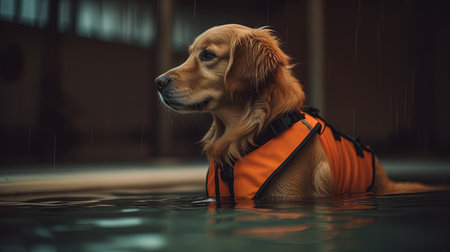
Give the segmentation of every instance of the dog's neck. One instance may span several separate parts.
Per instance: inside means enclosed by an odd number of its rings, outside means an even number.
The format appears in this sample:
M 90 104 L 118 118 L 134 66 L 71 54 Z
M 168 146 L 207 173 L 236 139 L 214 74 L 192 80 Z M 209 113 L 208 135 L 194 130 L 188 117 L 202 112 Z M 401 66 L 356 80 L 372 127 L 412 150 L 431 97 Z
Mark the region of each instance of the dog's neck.
M 254 146 L 254 140 L 266 127 L 273 119 L 281 114 L 296 111 L 298 111 L 303 103 L 304 95 L 300 84 L 296 78 L 291 75 L 287 68 L 280 78 L 276 78 L 277 82 L 270 85 L 274 88 L 269 89 L 253 102 L 249 102 L 245 104 L 230 104 L 216 110 L 212 113 L 213 117 L 213 121 L 209 130 L 202 140 L 204 144 L 204 151 L 209 159 L 219 164 L 227 163 L 231 164 L 246 154 L 250 148 Z
M 213 121 L 208 133 L 203 137 L 204 146 L 204 150 L 209 159 L 214 161 L 219 164 L 228 163 L 230 164 L 239 159 L 245 154 L 253 142 L 254 137 L 262 130 L 265 120 L 266 122 L 267 113 L 266 109 L 255 103 L 255 107 L 251 108 L 249 107 L 244 110 L 242 109 L 229 108 L 225 110 L 218 111 L 213 114 Z

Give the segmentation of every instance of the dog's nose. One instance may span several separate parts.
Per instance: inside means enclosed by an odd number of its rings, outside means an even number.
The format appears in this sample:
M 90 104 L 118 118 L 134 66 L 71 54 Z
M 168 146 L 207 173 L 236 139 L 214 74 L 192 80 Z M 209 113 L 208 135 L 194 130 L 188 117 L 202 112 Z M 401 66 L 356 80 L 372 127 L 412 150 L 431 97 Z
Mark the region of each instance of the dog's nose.
M 158 91 L 162 91 L 172 80 L 169 76 L 164 75 L 157 77 L 155 80 L 155 82 L 157 86 Z

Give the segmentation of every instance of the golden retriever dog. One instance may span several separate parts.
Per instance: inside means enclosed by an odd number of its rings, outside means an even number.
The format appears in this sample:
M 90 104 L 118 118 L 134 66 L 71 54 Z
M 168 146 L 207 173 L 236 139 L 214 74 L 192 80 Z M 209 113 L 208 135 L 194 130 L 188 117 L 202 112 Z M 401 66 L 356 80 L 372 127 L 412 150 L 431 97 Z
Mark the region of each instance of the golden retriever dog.
M 207 112 L 212 114 L 212 125 L 202 140 L 204 152 L 210 161 L 215 164 L 232 166 L 236 162 L 243 159 L 254 146 L 256 138 L 268 127 L 269 123 L 280 115 L 301 110 L 305 99 L 305 94 L 300 83 L 293 75 L 291 70 L 290 59 L 279 47 L 279 43 L 272 31 L 266 28 L 249 28 L 235 23 L 211 28 L 198 36 L 189 48 L 189 56 L 185 62 L 161 75 L 155 80 L 160 98 L 165 105 L 178 112 Z M 264 190 L 263 198 L 275 198 L 292 199 L 322 197 L 333 195 L 333 180 L 329 161 L 318 136 L 314 136 L 306 145 Z M 417 183 L 397 183 L 389 180 L 378 160 L 374 158 L 374 174 L 371 191 L 378 194 L 388 194 L 426 191 L 433 188 Z

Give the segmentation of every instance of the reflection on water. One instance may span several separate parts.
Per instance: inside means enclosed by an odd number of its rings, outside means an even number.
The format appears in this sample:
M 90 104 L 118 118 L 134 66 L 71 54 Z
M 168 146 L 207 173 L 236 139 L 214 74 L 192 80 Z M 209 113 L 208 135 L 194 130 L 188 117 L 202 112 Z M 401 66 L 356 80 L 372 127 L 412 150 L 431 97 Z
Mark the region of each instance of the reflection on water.
M 211 203 L 208 208 L 210 215 L 207 223 L 216 224 L 216 228 L 222 223 L 233 223 L 232 228 L 228 225 L 222 225 L 232 234 L 239 237 L 255 238 L 281 243 L 304 245 L 314 244 L 320 248 L 326 248 L 334 243 L 331 239 L 349 235 L 348 230 L 360 228 L 371 224 L 375 222 L 375 216 L 365 216 L 364 212 L 376 211 L 377 203 L 374 201 L 375 197 L 365 194 L 361 194 L 347 197 L 289 202 L 274 202 L 270 203 L 262 201 L 256 202 L 246 199 L 239 199 L 235 202 L 228 204 L 228 207 L 233 207 L 233 213 L 231 217 L 226 218 L 227 204 L 221 204 L 222 208 L 217 209 L 215 203 Z M 209 232 L 214 233 L 215 229 Z
M 202 193 L 178 194 L 160 194 L 137 192 L 120 192 L 122 193 L 89 194 L 13 197 L 0 199 L 0 251 L 187 251 L 239 251 L 249 249 L 261 251 L 272 251 L 277 248 L 286 251 L 352 251 L 405 250 L 448 251 L 450 247 L 448 242 L 450 218 L 450 192 L 439 192 L 407 195 L 379 196 L 364 194 L 335 198 L 289 202 L 268 202 L 239 199 L 234 202 L 221 202 L 221 209 L 213 200 L 205 200 Z

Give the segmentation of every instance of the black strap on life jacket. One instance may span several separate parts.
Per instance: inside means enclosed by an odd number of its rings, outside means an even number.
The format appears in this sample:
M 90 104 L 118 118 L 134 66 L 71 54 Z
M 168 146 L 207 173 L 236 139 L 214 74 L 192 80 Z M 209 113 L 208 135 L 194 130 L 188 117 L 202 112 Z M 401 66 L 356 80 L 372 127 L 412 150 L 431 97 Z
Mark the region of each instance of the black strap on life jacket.
M 219 167 L 216 163 L 215 165 L 215 172 L 214 176 L 215 184 L 215 190 L 216 200 L 219 204 L 220 200 L 220 192 L 219 175 Z
M 224 165 L 219 166 L 220 172 L 220 178 L 228 184 L 229 189 L 231 198 L 234 198 L 234 163 L 235 163 L 234 161 L 231 165 L 227 163 L 222 164 Z
M 289 113 L 283 114 L 277 117 L 269 123 L 267 129 L 258 136 L 255 140 L 256 148 L 263 145 L 272 139 L 291 127 L 300 120 L 305 119 L 305 115 L 303 113 L 297 112 L 291 112 L 293 113 Z
M 220 186 L 220 182 L 219 179 L 221 179 L 226 182 L 229 188 L 230 192 L 230 196 L 233 201 L 234 201 L 234 185 L 233 187 L 234 181 L 234 168 L 233 170 L 234 162 L 232 167 L 230 165 L 226 163 L 222 165 L 220 164 L 215 163 L 214 181 L 215 187 L 215 196 L 217 207 L 220 208 L 221 206 Z M 208 179 L 208 174 L 207 177 Z
M 305 118 L 305 114 L 298 112 L 289 113 L 283 114 L 277 117 L 269 123 L 265 131 L 262 132 L 255 140 L 255 146 L 251 147 L 249 151 L 243 155 L 245 155 L 255 150 L 283 132 L 291 127 L 297 122 Z M 223 165 L 215 164 L 216 169 L 215 172 L 215 180 L 216 200 L 220 200 L 219 175 L 220 172 L 220 178 L 228 184 L 231 199 L 235 198 L 234 197 L 234 168 L 235 160 L 230 164 L 225 162 Z

